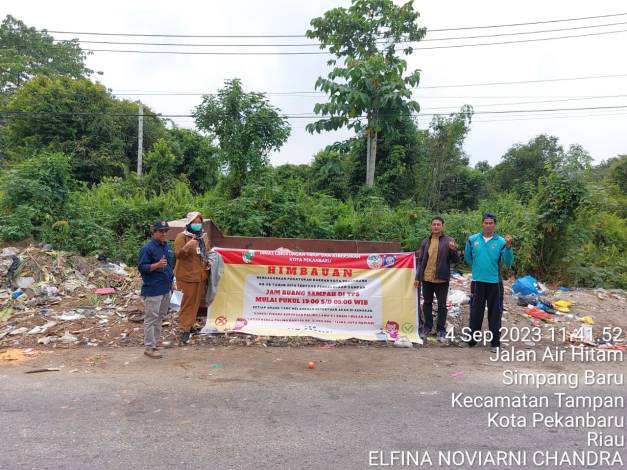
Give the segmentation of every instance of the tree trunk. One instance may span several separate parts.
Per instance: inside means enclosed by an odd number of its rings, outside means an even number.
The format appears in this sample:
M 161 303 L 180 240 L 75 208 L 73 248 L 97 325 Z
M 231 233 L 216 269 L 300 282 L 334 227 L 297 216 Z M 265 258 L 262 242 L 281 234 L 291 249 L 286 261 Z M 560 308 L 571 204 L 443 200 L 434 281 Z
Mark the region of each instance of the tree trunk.
M 366 178 L 366 184 L 369 188 L 374 186 L 375 167 L 376 163 L 377 137 L 377 132 L 371 128 L 368 133 L 367 148 L 367 155 Z

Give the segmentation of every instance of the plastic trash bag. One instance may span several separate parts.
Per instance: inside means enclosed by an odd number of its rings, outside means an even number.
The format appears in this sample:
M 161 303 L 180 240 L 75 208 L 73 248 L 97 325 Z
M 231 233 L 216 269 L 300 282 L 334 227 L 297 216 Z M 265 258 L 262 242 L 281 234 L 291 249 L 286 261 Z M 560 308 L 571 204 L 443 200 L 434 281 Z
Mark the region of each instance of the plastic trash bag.
M 512 286 L 512 290 L 515 294 L 530 295 L 539 295 L 544 293 L 538 281 L 533 277 L 528 275 L 519 278 L 514 282 Z
M 176 312 L 180 310 L 181 305 L 183 296 L 183 292 L 176 290 L 174 291 L 173 291 L 171 296 L 170 301 L 169 309 Z

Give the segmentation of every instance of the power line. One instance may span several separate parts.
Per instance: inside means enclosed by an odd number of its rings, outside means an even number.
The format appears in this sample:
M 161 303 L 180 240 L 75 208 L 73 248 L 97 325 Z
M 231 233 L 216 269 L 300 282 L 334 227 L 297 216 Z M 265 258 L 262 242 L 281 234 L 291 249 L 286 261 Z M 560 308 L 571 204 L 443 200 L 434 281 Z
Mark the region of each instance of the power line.
M 623 112 L 602 113 L 592 114 L 562 115 L 557 115 L 545 116 L 541 115 L 530 117 L 518 117 L 502 119 L 473 120 L 471 124 L 492 123 L 501 123 L 521 121 L 543 120 L 552 119 L 570 119 L 602 117 L 627 116 L 627 112 L 621 111 Z
M 472 87 L 483 86 L 511 85 L 518 84 L 544 83 L 545 82 L 573 81 L 582 80 L 627 77 L 627 74 L 614 74 L 610 75 L 587 76 L 547 79 L 531 80 L 515 81 L 497 82 L 492 82 L 468 84 L 447 85 L 425 86 L 419 86 L 420 89 L 450 88 Z
M 510 105 L 535 104 L 543 103 L 566 102 L 575 101 L 590 100 L 599 99 L 618 98 L 622 98 L 627 97 L 624 93 L 623 95 L 612 95 L 594 96 L 575 98 L 554 99 L 544 100 L 539 100 L 525 101 L 502 103 L 490 103 L 479 105 L 482 107 L 509 106 Z M 421 108 L 425 110 L 450 109 L 450 105 L 449 107 L 443 107 Z
M 282 34 L 268 35 L 193 35 L 171 34 L 126 33 L 98 32 L 82 32 L 72 31 L 50 30 L 43 29 L 40 32 L 59 34 L 70 34 L 100 36 L 117 36 L 140 37 L 161 37 L 184 38 L 302 38 L 307 37 L 302 34 L 296 35 L 290 34 L 280 35 Z M 627 13 L 616 13 L 611 14 L 581 17 L 539 21 L 505 24 L 461 27 L 433 29 L 428 31 L 433 32 L 459 31 L 463 30 L 482 29 L 508 27 L 513 27 L 564 22 L 577 21 L 604 18 L 623 16 L 627 15 Z
M 102 52 L 123 53 L 181 55 L 199 55 L 222 56 L 256 56 L 289 55 L 293 56 L 302 55 L 332 55 L 329 51 L 308 51 L 286 52 L 279 51 L 267 52 L 219 52 L 197 51 L 169 51 L 118 49 L 102 49 L 86 48 L 82 50 L 90 52 Z M 415 51 L 420 50 L 427 50 L 446 49 L 470 47 L 487 46 L 527 43 L 585 37 L 597 36 L 621 33 L 627 32 L 627 30 L 618 30 L 614 31 L 610 31 L 572 35 L 558 36 L 546 38 L 538 38 L 496 42 L 437 46 L 417 47 L 411 48 Z
M 85 40 L 77 39 L 82 44 L 132 45 L 151 46 L 201 47 L 321 47 L 322 43 L 293 43 L 257 44 L 253 43 L 239 44 L 209 44 L 187 43 L 139 42 L 107 41 L 101 41 Z M 448 41 L 498 37 L 536 34 L 587 29 L 627 24 L 627 22 L 616 22 L 604 24 L 542 30 L 494 34 L 438 38 L 428 38 L 420 40 L 419 43 L 438 41 Z M 396 44 L 407 44 L 418 43 L 418 41 L 400 41 Z M 71 40 L 58 40 L 58 42 L 75 42 L 76 38 Z M 389 44 L 385 41 L 377 41 L 378 44 Z
M 538 113 L 573 111 L 608 110 L 613 109 L 627 109 L 627 105 L 617 105 L 615 106 L 600 106 L 588 107 L 566 108 L 538 109 L 514 110 L 504 110 L 482 111 L 474 112 L 473 115 L 501 114 Z M 139 117 L 137 113 L 76 112 L 55 112 L 15 111 L 7 110 L 5 111 L 0 111 L 0 114 L 13 115 L 46 116 L 97 116 L 102 115 L 126 117 Z M 322 116 L 313 114 L 309 115 L 301 114 L 283 114 L 282 117 L 292 119 L 300 119 L 327 118 L 332 116 Z M 148 117 L 163 118 L 172 118 L 195 117 L 191 114 L 153 114 Z M 451 113 L 412 113 L 410 116 L 420 117 L 421 116 L 446 116 Z M 362 119 L 367 116 L 361 116 Z
M 513 27 L 533 25 L 565 22 L 585 20 L 623 16 L 627 15 L 627 13 L 618 13 L 614 14 L 600 15 L 595 16 L 581 17 L 563 19 L 549 20 L 519 23 L 515 23 L 495 25 L 449 28 L 431 29 L 427 31 L 437 32 L 456 31 L 462 30 L 483 29 L 507 27 Z
M 492 107 L 516 105 L 529 104 L 551 103 L 558 102 L 567 102 L 587 100 L 605 99 L 612 98 L 623 98 L 627 97 L 626 93 L 621 95 L 612 95 L 592 96 L 576 98 L 554 99 L 525 101 L 501 103 L 491 103 L 479 105 L 479 110 L 485 107 Z M 447 112 L 452 112 L 454 113 L 459 111 L 459 107 L 447 106 L 443 106 L 441 107 L 421 107 L 421 112 L 424 111 L 445 110 Z M 308 115 L 313 113 L 305 112 L 299 113 L 286 113 L 292 115 Z M 475 113 L 479 112 L 476 107 L 474 109 Z
M 454 88 L 473 87 L 510 85 L 557 82 L 615 78 L 627 77 L 627 74 L 610 74 L 606 75 L 553 78 L 547 79 L 527 80 L 477 83 L 422 86 L 413 87 L 418 90 L 427 89 Z M 115 91 L 114 89 L 113 94 L 120 96 L 126 95 L 139 96 L 143 94 L 159 96 L 163 95 L 186 96 L 215 95 L 211 93 L 201 92 L 162 91 L 137 90 L 128 89 L 122 89 Z M 327 96 L 323 93 L 314 91 L 289 91 L 287 92 L 263 92 L 263 94 L 270 96 L 312 95 L 317 96 Z M 119 93 L 121 92 L 132 92 L 130 93 Z M 460 98 L 469 98 L 463 96 Z

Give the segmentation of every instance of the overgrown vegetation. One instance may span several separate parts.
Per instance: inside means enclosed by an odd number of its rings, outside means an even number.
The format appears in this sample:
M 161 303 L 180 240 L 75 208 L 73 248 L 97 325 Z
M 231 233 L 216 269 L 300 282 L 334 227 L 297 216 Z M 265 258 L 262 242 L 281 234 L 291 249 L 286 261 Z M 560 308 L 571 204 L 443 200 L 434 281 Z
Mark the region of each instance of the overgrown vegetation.
M 289 124 L 261 93 L 246 92 L 240 80 L 230 80 L 214 97 L 205 97 L 196 109 L 197 127 L 206 133 L 176 128 L 147 108 L 144 125 L 145 173 L 141 179 L 136 176 L 137 103 L 115 98 L 104 86 L 87 79 L 83 53 L 74 51 L 56 70 L 53 61 L 45 68 L 15 58 L 28 42 L 39 54 L 59 55 L 48 36 L 7 17 L 1 28 L 1 37 L 21 47 L 0 49 L 0 67 L 4 72 L 0 103 L 0 239 L 9 242 L 31 238 L 85 254 L 101 253 L 132 263 L 154 220 L 179 218 L 192 209 L 204 212 L 228 235 L 385 240 L 399 239 L 404 250 L 415 250 L 433 215 L 443 215 L 448 233 L 461 243 L 479 228 L 483 210 L 498 214 L 498 231 L 514 236 L 516 274 L 533 273 L 542 278 L 571 285 L 627 287 L 627 154 L 593 166 L 591 156 L 577 144 L 565 151 L 556 137 L 542 134 L 525 143 L 514 143 L 494 168 L 484 161 L 471 166 L 463 144 L 472 124 L 473 108 L 466 106 L 451 116 L 436 116 L 428 129 L 419 129 L 407 111 L 391 102 L 384 113 L 393 125 L 376 124 L 376 166 L 373 186 L 366 185 L 368 139 L 372 140 L 374 125 L 355 126 L 355 137 L 320 150 L 308 165 L 269 166 L 267 153 L 280 147 L 290 134 Z M 322 36 L 323 23 L 318 23 L 316 37 Z M 404 18 L 415 18 L 412 12 L 403 10 Z M 392 36 L 385 47 L 403 38 Z M 343 109 L 340 96 L 333 105 Z M 360 97 L 346 96 L 347 102 Z

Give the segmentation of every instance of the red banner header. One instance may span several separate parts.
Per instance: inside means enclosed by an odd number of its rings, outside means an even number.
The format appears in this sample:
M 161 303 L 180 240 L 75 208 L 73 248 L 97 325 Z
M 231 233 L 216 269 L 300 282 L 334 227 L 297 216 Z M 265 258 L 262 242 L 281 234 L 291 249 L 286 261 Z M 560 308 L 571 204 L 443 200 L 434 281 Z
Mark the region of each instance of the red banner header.
M 226 264 L 242 264 L 268 266 L 286 266 L 359 269 L 413 269 L 415 265 L 414 252 L 404 253 L 328 253 L 296 252 L 280 250 L 271 251 L 263 250 L 250 250 L 219 248 L 214 248 L 222 257 Z

